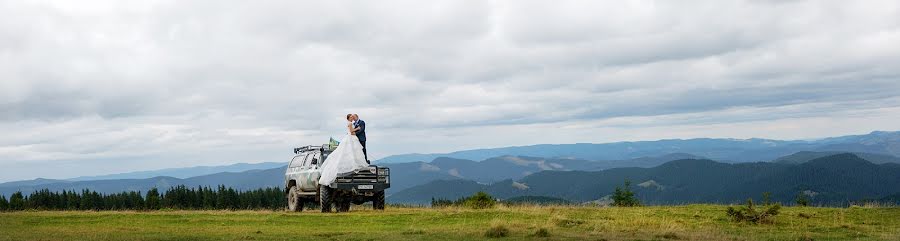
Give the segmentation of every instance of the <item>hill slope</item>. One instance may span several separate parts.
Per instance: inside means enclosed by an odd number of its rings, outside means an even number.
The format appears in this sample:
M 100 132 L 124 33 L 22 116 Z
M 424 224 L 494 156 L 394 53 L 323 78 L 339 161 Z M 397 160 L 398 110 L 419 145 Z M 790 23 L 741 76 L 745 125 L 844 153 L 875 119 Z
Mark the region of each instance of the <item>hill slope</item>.
M 653 168 L 619 168 L 595 172 L 575 171 L 546 171 L 527 176 L 517 181 L 508 180 L 487 185 L 479 184 L 478 191 L 486 191 L 500 198 L 520 196 L 547 196 L 582 202 L 600 199 L 612 193 L 616 186 L 621 186 L 625 179 L 635 184 L 633 188 L 642 201 L 652 204 L 692 203 L 730 203 L 741 202 L 750 196 L 759 198 L 762 192 L 771 192 L 772 200 L 789 203 L 801 192 L 811 193 L 813 202 L 825 204 L 841 204 L 848 200 L 875 199 L 900 192 L 900 166 L 893 164 L 877 165 L 851 154 L 840 154 L 816 159 L 799 165 L 772 163 L 750 163 L 730 164 L 704 160 L 682 160 L 670 162 Z M 402 191 L 390 196 L 394 202 L 427 203 L 432 196 L 450 199 L 458 198 L 453 186 L 446 183 L 431 183 Z M 470 183 L 464 185 L 464 190 L 475 190 L 475 186 Z

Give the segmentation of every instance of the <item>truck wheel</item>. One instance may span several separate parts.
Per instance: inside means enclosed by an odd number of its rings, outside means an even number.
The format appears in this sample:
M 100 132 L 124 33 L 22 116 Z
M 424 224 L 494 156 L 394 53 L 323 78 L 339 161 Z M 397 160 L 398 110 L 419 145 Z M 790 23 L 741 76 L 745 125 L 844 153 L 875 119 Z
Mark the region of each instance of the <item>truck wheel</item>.
M 297 186 L 292 186 L 289 190 L 289 192 L 287 196 L 288 210 L 288 211 L 293 212 L 297 212 L 302 211 L 303 207 L 303 204 L 299 194 L 300 190 Z
M 373 209 L 376 210 L 384 210 L 385 208 L 385 195 L 384 191 L 379 191 L 381 192 L 376 193 L 373 198 Z
M 321 212 L 326 213 L 331 212 L 331 208 L 334 200 L 333 190 L 330 187 L 326 186 L 320 186 L 319 190 L 320 198 L 320 202 Z

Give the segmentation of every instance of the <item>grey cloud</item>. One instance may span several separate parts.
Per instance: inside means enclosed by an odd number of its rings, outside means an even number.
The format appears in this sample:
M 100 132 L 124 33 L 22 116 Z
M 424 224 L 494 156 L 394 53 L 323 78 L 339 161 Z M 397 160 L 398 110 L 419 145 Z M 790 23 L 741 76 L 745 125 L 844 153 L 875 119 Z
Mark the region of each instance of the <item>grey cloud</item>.
M 882 122 L 866 122 L 895 116 L 900 90 L 900 3 L 891 0 L 860 3 L 841 1 L 642 1 L 610 3 L 593 1 L 392 1 L 388 2 L 238 1 L 66 1 L 34 2 L 0 1 L 0 132 L 0 167 L 32 169 L 41 162 L 56 161 L 95 163 L 101 160 L 122 160 L 122 169 L 278 159 L 287 146 L 318 142 L 341 133 L 343 113 L 360 113 L 372 126 L 375 156 L 414 151 L 400 147 L 426 135 L 453 139 L 438 143 L 427 143 L 414 152 L 445 151 L 471 147 L 553 142 L 596 142 L 621 140 L 588 136 L 672 137 L 676 134 L 723 136 L 726 127 L 703 129 L 706 125 L 742 125 L 764 121 L 780 126 L 807 119 L 835 118 L 831 125 L 840 125 L 837 115 L 852 113 L 861 119 L 839 119 L 869 123 L 874 129 L 894 127 Z M 584 123 L 605 123 L 605 128 Z

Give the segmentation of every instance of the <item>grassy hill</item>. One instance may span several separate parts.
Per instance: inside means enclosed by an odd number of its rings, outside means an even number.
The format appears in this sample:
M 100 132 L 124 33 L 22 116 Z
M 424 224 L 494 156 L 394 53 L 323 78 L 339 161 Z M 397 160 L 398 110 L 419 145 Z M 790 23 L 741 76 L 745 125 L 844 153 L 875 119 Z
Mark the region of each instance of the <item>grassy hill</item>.
M 775 219 L 774 224 L 752 225 L 732 222 L 725 215 L 726 206 L 714 205 L 691 205 L 687 206 L 661 206 L 630 208 L 606 208 L 559 206 L 539 207 L 529 206 L 501 207 L 489 210 L 409 208 L 389 207 L 387 211 L 355 210 L 349 213 L 325 214 L 314 212 L 293 213 L 260 211 L 169 211 L 147 212 L 26 212 L 0 213 L 0 240 L 302 240 L 611 240 L 876 240 L 899 240 L 900 233 L 900 208 L 831 208 L 787 207 Z M 490 229 L 501 226 L 509 231 L 504 238 L 486 238 L 485 233 Z M 543 228 L 545 237 L 535 236 Z

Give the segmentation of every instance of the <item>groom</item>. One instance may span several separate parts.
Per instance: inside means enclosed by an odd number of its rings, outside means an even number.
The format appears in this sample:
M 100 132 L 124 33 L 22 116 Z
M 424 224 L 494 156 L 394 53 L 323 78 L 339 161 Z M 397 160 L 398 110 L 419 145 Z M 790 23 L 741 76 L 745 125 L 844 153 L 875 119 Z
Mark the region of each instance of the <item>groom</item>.
M 357 114 L 352 114 L 352 119 L 354 131 L 360 142 L 363 148 L 364 157 L 365 157 L 367 163 L 370 163 L 367 157 L 366 142 L 365 126 L 365 122 L 362 120 L 360 120 Z

